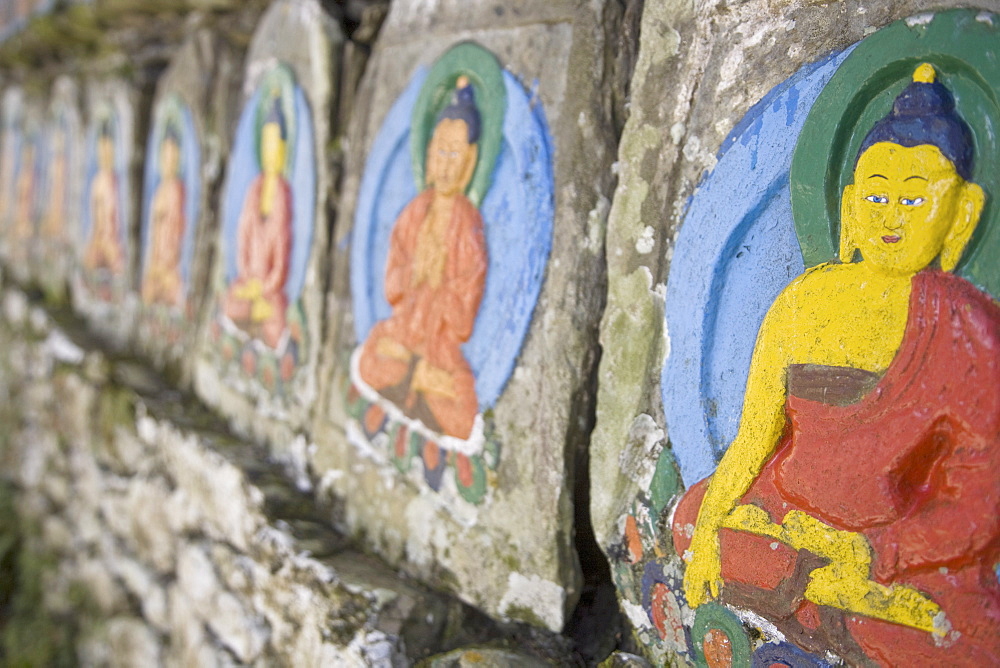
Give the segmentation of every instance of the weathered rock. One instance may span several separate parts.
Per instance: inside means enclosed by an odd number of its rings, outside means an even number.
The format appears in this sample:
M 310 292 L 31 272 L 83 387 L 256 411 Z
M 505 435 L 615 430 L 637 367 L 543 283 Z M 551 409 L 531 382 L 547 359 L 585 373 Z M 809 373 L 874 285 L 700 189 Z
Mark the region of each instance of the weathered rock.
M 464 648 L 441 655 L 430 657 L 419 665 L 423 668 L 470 668 L 474 667 L 489 668 L 500 668 L 504 667 L 519 668 L 539 668 L 550 664 L 530 655 L 521 654 L 510 650 L 487 648 Z
M 179 49 L 167 69 L 158 79 L 145 155 L 141 218 L 138 291 L 140 300 L 135 344 L 160 367 L 180 365 L 182 381 L 189 377 L 203 309 L 207 302 L 213 244 L 218 232 L 217 199 L 223 157 L 228 151 L 231 129 L 226 120 L 235 116 L 235 96 L 229 95 L 236 63 L 231 47 L 214 33 L 202 28 L 194 32 Z
M 330 335 L 322 378 L 327 390 L 316 414 L 314 467 L 326 493 L 345 500 L 347 525 L 378 552 L 421 578 L 445 587 L 494 616 L 560 630 L 580 591 L 572 528 L 573 456 L 585 440 L 592 400 L 588 390 L 596 361 L 595 328 L 603 303 L 603 227 L 613 180 L 611 168 L 615 138 L 611 108 L 598 83 L 614 85 L 605 51 L 622 17 L 618 3 L 516 3 L 512 6 L 448 2 L 394 2 L 374 48 L 358 97 L 348 133 L 344 185 L 334 243 Z M 458 77 L 468 78 L 481 125 L 473 171 L 448 232 L 449 248 L 432 261 L 441 263 L 428 289 L 409 277 L 411 252 L 430 259 L 425 242 L 416 240 L 432 191 L 424 190 L 427 147 L 441 110 L 456 96 L 466 97 Z M 412 221 L 405 224 L 399 212 L 411 202 Z M 412 311 L 407 304 L 419 298 L 425 304 Z
M 283 0 L 272 5 L 261 19 L 248 50 L 243 92 L 243 108 L 228 162 L 225 183 L 220 199 L 219 242 L 195 379 L 198 395 L 228 416 L 239 431 L 269 440 L 278 452 L 288 447 L 295 433 L 305 427 L 316 398 L 316 372 L 324 308 L 323 291 L 326 284 L 328 236 L 327 211 L 331 177 L 326 159 L 331 115 L 338 86 L 340 31 L 316 0 Z
M 683 5 L 646 2 L 640 51 L 631 89 L 631 112 L 619 150 L 619 182 L 607 227 L 608 305 L 602 322 L 597 423 L 591 450 L 592 517 L 598 542 L 609 557 L 623 610 L 632 622 L 642 651 L 651 662 L 702 661 L 712 650 L 731 654 L 734 665 L 780 662 L 822 662 L 828 650 L 854 664 L 872 659 L 830 630 L 837 606 L 823 607 L 814 624 L 807 619 L 814 601 L 786 581 L 800 614 L 769 612 L 773 591 L 734 602 L 740 588 L 729 579 L 734 558 L 756 569 L 758 583 L 781 579 L 769 556 L 788 546 L 758 535 L 763 550 L 724 554 L 722 602 L 688 602 L 697 587 L 684 591 L 685 561 L 705 555 L 700 546 L 687 547 L 696 524 L 697 500 L 677 508 L 682 492 L 712 473 L 737 432 L 754 342 L 765 313 L 781 290 L 807 267 L 836 257 L 837 223 L 828 218 L 840 210 L 840 193 L 849 179 L 860 142 L 908 82 L 916 63 L 928 59 L 957 91 L 957 104 L 979 137 L 986 137 L 976 92 L 965 94 L 965 71 L 981 81 L 997 81 L 995 64 L 987 64 L 996 43 L 997 17 L 983 12 L 921 14 L 929 2 L 897 2 L 876 7 L 856 2 L 822 5 L 806 2 Z M 926 630 L 887 646 L 881 660 L 933 644 Z M 729 459 L 751 485 L 761 469 L 745 451 Z M 798 156 L 803 142 L 826 146 L 803 163 Z M 781 333 L 789 351 L 795 348 L 797 332 L 794 326 Z M 857 317 L 848 309 L 830 304 L 830 317 Z M 843 441 L 824 443 L 831 455 L 842 452 Z M 800 206 L 810 197 L 818 201 L 804 218 Z M 863 319 L 867 331 L 880 332 L 878 319 Z M 830 417 L 849 432 L 853 421 Z M 839 365 L 856 366 L 846 351 Z M 828 255 L 816 260 L 816 246 L 824 246 Z M 854 623 L 878 625 L 861 614 Z M 809 185 L 830 177 L 824 189 Z M 829 540 L 844 539 L 842 526 Z M 817 128 L 826 114 L 825 136 Z M 776 443 L 760 454 L 769 459 Z
M 84 126 L 80 111 L 79 87 L 73 78 L 63 74 L 52 86 L 44 131 L 39 190 L 41 194 L 36 247 L 32 270 L 33 277 L 53 301 L 62 302 L 68 298 L 68 285 L 74 266 L 76 241 L 81 238 L 81 216 L 83 197 L 84 157 Z
M 82 219 L 77 246 L 76 270 L 72 282 L 74 306 L 107 341 L 118 347 L 124 347 L 129 340 L 134 323 L 136 300 L 132 291 L 136 259 L 135 226 L 138 219 L 136 174 L 142 152 L 138 143 L 135 112 L 138 94 L 126 80 L 107 77 L 89 80 L 85 86 L 87 120 L 83 196 L 80 204 Z
M 373 558 L 350 550 L 345 540 L 322 522 L 314 501 L 281 477 L 281 467 L 266 464 L 261 450 L 232 438 L 192 400 L 158 388 L 134 361 L 109 359 L 97 351 L 69 355 L 73 342 L 85 339 L 76 329 L 57 329 L 53 318 L 42 317 L 20 290 L 5 289 L 1 301 L 6 317 L 1 321 L 0 392 L 19 417 L 16 427 L 0 439 L 5 472 L 18 483 L 17 515 L 28 530 L 24 549 L 49 568 L 40 567 L 34 612 L 40 619 L 73 620 L 73 650 L 82 663 L 160 662 L 170 665 L 230 665 L 234 662 L 291 665 L 400 665 L 459 644 L 477 642 L 498 629 L 455 599 L 440 596 L 400 577 Z M 322 547 L 321 553 L 309 554 L 307 548 Z

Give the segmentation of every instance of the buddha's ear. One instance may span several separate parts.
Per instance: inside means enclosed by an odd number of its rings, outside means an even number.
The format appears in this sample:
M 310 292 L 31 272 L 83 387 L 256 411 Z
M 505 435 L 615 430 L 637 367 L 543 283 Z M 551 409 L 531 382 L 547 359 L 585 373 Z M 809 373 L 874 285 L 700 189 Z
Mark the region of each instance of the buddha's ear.
M 478 143 L 474 143 L 469 145 L 467 157 L 467 163 L 464 170 L 461 183 L 462 185 L 461 190 L 464 192 L 468 187 L 476 168 L 478 160 Z
M 854 240 L 855 207 L 854 202 L 854 184 L 845 185 L 842 195 L 841 202 L 840 235 L 839 256 L 842 263 L 847 264 L 853 261 L 855 253 L 858 249 L 858 245 Z
M 940 258 L 940 265 L 943 270 L 950 272 L 955 269 L 979 221 L 985 202 L 985 194 L 982 188 L 977 184 L 970 182 L 963 184 L 955 216 L 955 220 L 943 243 Z

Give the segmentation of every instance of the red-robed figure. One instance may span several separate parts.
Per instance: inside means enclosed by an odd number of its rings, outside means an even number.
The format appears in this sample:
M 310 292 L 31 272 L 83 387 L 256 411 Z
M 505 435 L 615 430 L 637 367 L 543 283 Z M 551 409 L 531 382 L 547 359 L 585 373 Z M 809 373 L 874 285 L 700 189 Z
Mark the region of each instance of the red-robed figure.
M 180 269 L 186 223 L 184 210 L 185 202 L 185 190 L 180 168 L 180 137 L 175 127 L 169 123 L 160 146 L 160 182 L 152 198 L 149 227 L 150 231 L 148 263 L 143 276 L 142 289 L 142 300 L 148 304 L 160 303 L 182 309 L 184 301 L 184 287 Z
M 768 618 L 792 641 L 814 651 L 832 650 L 852 664 L 985 666 L 1000 664 L 1000 589 L 994 569 L 1000 556 L 1000 305 L 952 273 L 979 220 L 986 194 L 971 179 L 973 156 L 971 134 L 931 66 L 922 64 L 885 119 L 878 122 L 861 145 L 851 185 L 842 194 L 841 262 L 816 266 L 791 283 L 772 305 L 757 336 L 739 432 L 712 477 L 690 488 L 674 513 L 674 546 L 686 559 L 685 593 L 693 608 L 715 597 Z
M 90 240 L 85 252 L 83 260 L 84 265 L 88 270 L 106 269 L 113 275 L 120 275 L 125 269 L 125 253 L 121 239 L 118 200 L 119 195 L 117 177 L 114 170 L 115 149 L 111 122 L 106 120 L 101 124 L 97 144 L 97 155 L 98 171 L 91 184 L 90 195 L 91 224 L 92 228 Z
M 235 323 L 273 348 L 277 348 L 286 329 L 287 298 L 285 291 L 292 246 L 292 194 L 290 186 L 282 174 L 286 160 L 286 126 L 279 99 L 275 99 L 261 130 L 260 147 L 260 173 L 252 182 L 245 196 L 238 223 L 237 236 L 237 276 L 231 284 L 224 301 L 224 313 Z
M 385 290 L 393 314 L 373 327 L 363 346 L 358 367 L 363 380 L 405 413 L 435 431 L 461 439 L 469 438 L 478 410 L 475 379 L 460 346 L 470 338 L 483 293 L 487 266 L 487 254 L 480 213 L 464 194 L 476 167 L 480 121 L 471 86 L 462 76 L 458 82 L 453 102 L 439 117 L 427 151 L 426 166 L 427 188 L 404 208 L 393 228 L 387 260 Z

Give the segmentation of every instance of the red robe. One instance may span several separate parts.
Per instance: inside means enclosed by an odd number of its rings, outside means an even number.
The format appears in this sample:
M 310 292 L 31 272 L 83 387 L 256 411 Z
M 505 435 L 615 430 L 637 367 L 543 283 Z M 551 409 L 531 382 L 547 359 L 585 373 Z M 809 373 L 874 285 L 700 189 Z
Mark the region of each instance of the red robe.
M 232 284 L 226 302 L 225 311 L 229 317 L 239 324 L 259 326 L 262 338 L 267 345 L 276 347 L 286 326 L 287 297 L 284 290 L 289 271 L 293 239 L 293 227 L 292 194 L 290 186 L 284 178 L 279 176 L 270 213 L 265 218 L 260 211 L 260 201 L 265 177 L 262 173 L 254 179 L 244 199 L 237 230 L 237 265 L 238 275 Z M 262 285 L 262 295 L 271 308 L 270 317 L 259 323 L 253 317 L 251 303 L 237 294 L 250 279 L 258 279 Z
M 378 340 L 385 338 L 400 344 L 415 356 L 448 373 L 456 395 L 450 398 L 428 392 L 424 398 L 444 433 L 459 438 L 468 438 L 478 409 L 474 376 L 461 350 L 461 344 L 470 339 L 484 290 L 487 265 L 487 256 L 481 216 L 477 208 L 461 194 L 455 196 L 450 220 L 445 237 L 446 255 L 440 284 L 435 287 L 428 281 L 415 281 L 416 252 L 434 196 L 434 189 L 427 189 L 414 198 L 402 211 L 393 229 L 387 261 L 385 287 L 386 297 L 392 308 L 391 316 L 373 326 L 364 345 L 360 362 L 360 373 L 365 382 L 378 390 L 401 383 L 411 371 L 410 365 L 378 353 Z
M 740 503 L 755 503 L 779 523 L 789 510 L 800 509 L 837 529 L 863 533 L 874 553 L 871 578 L 882 584 L 902 583 L 925 593 L 941 607 L 957 635 L 938 646 L 930 633 L 861 616 L 847 616 L 847 629 L 866 654 L 883 665 L 1000 665 L 1000 588 L 994 569 L 1000 556 L 1000 306 L 962 278 L 929 269 L 914 277 L 907 325 L 899 351 L 877 386 L 856 403 L 840 407 L 789 395 L 786 402 L 788 425 L 784 438 Z M 800 554 L 765 537 L 725 529 L 720 532 L 723 580 L 772 591 L 791 577 Z M 682 552 L 689 543 L 682 526 L 695 521 L 705 488 L 704 480 L 685 494 L 674 518 L 675 547 Z

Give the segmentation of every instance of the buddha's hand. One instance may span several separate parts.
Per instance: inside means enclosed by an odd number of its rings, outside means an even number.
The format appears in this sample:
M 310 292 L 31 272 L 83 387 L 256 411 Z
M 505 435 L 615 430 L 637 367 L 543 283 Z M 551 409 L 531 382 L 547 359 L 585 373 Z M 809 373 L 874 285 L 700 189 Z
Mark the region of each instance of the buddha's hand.
M 263 287 L 261 281 L 256 278 L 249 278 L 241 285 L 234 286 L 233 293 L 236 298 L 252 301 L 259 299 L 263 293 Z
M 684 576 L 684 584 L 685 594 L 689 605 L 694 608 L 719 597 L 722 585 L 721 566 L 717 529 L 713 530 L 706 527 L 699 527 L 696 531 L 689 548 L 683 556 L 687 564 Z

